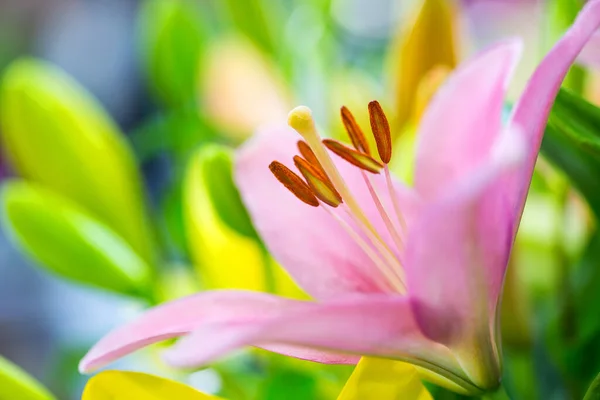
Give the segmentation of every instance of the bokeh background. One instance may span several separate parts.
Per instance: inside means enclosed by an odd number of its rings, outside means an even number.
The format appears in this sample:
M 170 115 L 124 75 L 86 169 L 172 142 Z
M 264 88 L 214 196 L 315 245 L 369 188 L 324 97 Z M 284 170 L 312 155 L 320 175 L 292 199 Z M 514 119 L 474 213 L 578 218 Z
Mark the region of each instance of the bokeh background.
M 205 202 L 193 203 L 186 185 L 190 161 L 203 146 L 217 143 L 233 150 L 261 125 L 285 121 L 286 111 L 299 104 L 310 105 L 326 132 L 335 137 L 341 130 L 338 108 L 344 104 L 352 107 L 360 120 L 366 121 L 368 100 L 379 99 L 393 117 L 397 131 L 406 131 L 407 149 L 414 138 L 413 128 L 429 95 L 427 86 L 434 86 L 460 61 L 501 37 L 519 35 L 526 39 L 526 54 L 510 92 L 518 93 L 532 69 L 557 36 L 544 18 L 550 13 L 547 2 L 532 0 L 491 0 L 449 1 L 445 10 L 433 9 L 432 23 L 417 24 L 421 0 L 148 0 L 0 0 L 0 75 L 20 61 L 45 60 L 69 75 L 96 99 L 128 143 L 144 184 L 139 190 L 151 224 L 151 242 L 158 259 L 161 301 L 209 287 L 236 287 L 244 284 L 232 278 L 255 256 L 242 253 L 227 256 L 210 243 L 213 232 L 204 232 Z M 148 307 L 143 296 L 130 296 L 70 281 L 51 273 L 24 252 L 5 225 L 0 234 L 0 353 L 40 380 L 60 399 L 78 399 L 87 378 L 77 373 L 77 362 L 87 349 L 108 330 Z M 515 299 L 525 311 L 553 294 L 562 273 L 554 255 L 557 227 L 564 227 L 567 255 L 577 253 L 584 242 L 590 217 L 576 194 L 564 188 L 563 178 L 547 164 L 541 165 L 543 174 L 528 206 L 515 264 L 521 265 L 518 278 L 529 298 L 525 301 L 518 292 Z M 184 376 L 158 363 L 156 354 L 128 357 L 120 366 L 174 377 L 208 391 L 217 391 L 230 380 L 244 376 L 237 398 L 253 398 L 245 392 L 277 393 L 261 387 L 265 373 L 242 355 L 231 366 Z M 314 387 L 313 374 L 303 372 L 306 366 L 282 367 L 288 376 L 272 378 L 271 387 L 293 381 L 304 387 Z M 514 341 L 534 348 L 535 322 L 520 327 L 520 316 L 512 314 Z M 348 368 L 330 368 L 322 373 L 334 394 L 348 374 Z M 6 153 L 1 158 L 0 179 L 24 175 Z M 559 374 L 549 361 L 540 373 L 549 385 Z M 518 371 L 527 371 L 529 357 L 515 357 L 511 365 Z M 594 70 L 588 71 L 587 96 L 594 99 Z M 81 162 L 98 157 L 93 148 L 82 148 Z M 34 159 L 20 162 L 36 164 L 36 153 L 25 150 L 17 157 Z M 402 176 L 411 174 L 407 162 L 401 161 L 396 169 Z M 558 385 L 548 391 L 561 399 L 566 389 Z M 24 130 L 20 132 L 23 141 L 39 139 Z M 429 71 L 439 65 L 441 70 L 422 81 Z M 111 198 L 111 188 L 98 195 Z M 99 176 L 106 173 L 103 168 L 95 169 Z M 410 36 L 416 28 L 425 33 Z M 544 352 L 537 359 L 544 364 Z

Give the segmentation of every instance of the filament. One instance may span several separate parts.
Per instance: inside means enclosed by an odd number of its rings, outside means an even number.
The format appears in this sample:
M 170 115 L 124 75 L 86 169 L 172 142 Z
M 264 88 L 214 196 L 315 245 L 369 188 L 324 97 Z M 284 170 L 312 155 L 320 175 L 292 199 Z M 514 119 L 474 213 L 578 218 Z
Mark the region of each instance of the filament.
M 379 271 L 383 273 L 385 279 L 381 279 L 381 276 L 373 276 L 367 273 L 367 277 L 374 279 L 379 286 L 385 288 L 390 288 L 404 293 L 406 289 L 403 284 L 399 286 L 395 281 L 390 278 L 385 272 L 388 268 L 380 255 L 376 253 L 373 249 L 355 230 L 350 224 L 325 205 L 321 208 L 325 210 L 348 234 L 365 253 L 377 267 Z
M 395 243 L 398 250 L 398 258 L 400 258 L 404 245 L 403 241 L 394 225 L 389 216 L 376 191 L 373 186 L 369 178 L 365 172 L 361 171 L 364 180 L 367 187 L 383 221 L 388 231 L 392 237 Z
M 401 211 L 397 195 L 395 191 L 388 165 L 389 164 L 385 164 L 384 168 L 387 186 L 388 186 L 389 194 L 392 201 L 393 207 L 397 218 L 401 226 L 405 233 L 407 232 L 407 224 L 405 219 Z

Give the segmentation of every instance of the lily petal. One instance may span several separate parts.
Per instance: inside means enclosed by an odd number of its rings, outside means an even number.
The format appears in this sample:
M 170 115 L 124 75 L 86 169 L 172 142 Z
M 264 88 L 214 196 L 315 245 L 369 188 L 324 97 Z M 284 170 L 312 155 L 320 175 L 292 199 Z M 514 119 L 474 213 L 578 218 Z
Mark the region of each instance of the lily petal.
M 454 364 L 448 349 L 441 345 L 431 342 L 422 335 L 412 315 L 410 303 L 406 297 L 385 295 L 354 295 L 339 300 L 322 303 L 310 303 L 307 307 L 288 310 L 284 315 L 259 322 L 206 324 L 181 340 L 164 355 L 168 363 L 178 367 L 186 367 L 202 365 L 210 362 L 233 350 L 249 345 L 282 344 L 322 349 L 335 353 L 370 355 L 405 360 L 409 359 L 428 368 L 433 366 L 421 360 L 427 360 L 435 365 L 446 365 L 450 371 L 460 372 L 458 365 Z
M 600 67 L 600 32 L 596 32 L 590 39 L 588 43 L 579 55 L 578 60 L 579 63 L 592 68 L 596 69 Z
M 296 143 L 302 138 L 289 128 L 282 127 L 265 131 L 255 136 L 238 154 L 236 165 L 236 183 L 258 231 L 273 256 L 289 273 L 299 285 L 316 298 L 330 298 L 345 293 L 371 293 L 380 292 L 385 289 L 375 283 L 383 280 L 380 272 L 370 259 L 335 219 L 320 207 L 314 208 L 299 201 L 272 176 L 268 166 L 271 161 L 277 160 L 292 166 L 292 158 L 297 152 Z M 370 221 L 389 244 L 393 243 L 370 195 L 359 169 L 332 155 L 340 172 Z M 417 198 L 411 190 L 398 185 L 397 191 L 405 219 L 410 223 L 417 208 Z M 389 210 L 393 210 L 385 185 L 385 178 L 380 175 L 369 175 L 372 184 L 382 196 L 382 202 Z M 337 209 L 333 211 L 347 220 L 345 215 Z
M 503 195 L 501 183 L 508 173 L 522 164 L 526 154 L 522 137 L 516 132 L 507 132 L 494 148 L 490 162 L 472 174 L 463 178 L 454 191 L 450 192 L 426 208 L 414 226 L 408 239 L 405 265 L 408 279 L 408 290 L 412 300 L 415 317 L 424 333 L 429 337 L 454 349 L 470 346 L 479 346 L 480 351 L 471 354 L 472 358 L 479 357 L 475 365 L 487 364 L 486 372 L 497 370 L 498 362 L 495 346 L 495 333 L 492 329 L 496 314 L 496 308 L 511 247 L 513 227 L 507 200 Z M 497 373 L 487 376 L 470 376 L 481 388 L 492 387 L 498 383 L 487 379 L 497 379 Z M 490 349 L 491 354 L 482 354 L 481 349 Z
M 82 400 L 124 400 L 128 399 L 145 400 L 171 399 L 188 400 L 219 400 L 220 398 L 199 392 L 192 388 L 181 383 L 156 376 L 143 373 L 122 371 L 103 371 L 89 380 L 85 388 L 82 396 Z
M 311 304 L 306 302 L 290 300 L 258 292 L 225 290 L 201 293 L 164 304 L 149 311 L 130 323 L 114 330 L 97 343 L 82 360 L 79 367 L 82 372 L 89 372 L 148 345 L 168 339 L 185 335 L 206 324 L 227 323 L 238 324 L 243 323 L 254 324 Z M 331 354 L 309 349 L 305 352 L 300 348 L 280 348 L 284 354 L 326 363 L 346 363 L 355 361 L 345 356 L 337 357 Z
M 434 97 L 423 117 L 418 135 L 415 177 L 415 186 L 418 193 L 426 199 L 436 196 L 481 165 L 501 131 L 501 114 L 507 86 L 521 52 L 521 43 L 517 40 L 512 40 L 497 45 L 482 53 L 453 73 Z M 458 103 L 463 110 L 457 110 Z
M 525 133 L 529 152 L 527 159 L 523 166 L 511 179 L 506 188 L 507 193 L 510 197 L 510 204 L 514 211 L 513 219 L 518 220 L 522 213 L 533 171 L 543 136 L 545 126 L 553 103 L 563 80 L 569 69 L 586 44 L 600 26 L 600 0 L 588 1 L 571 27 L 546 56 L 534 73 L 514 109 L 510 122 L 514 126 L 520 126 Z M 515 234 L 519 224 L 515 224 Z

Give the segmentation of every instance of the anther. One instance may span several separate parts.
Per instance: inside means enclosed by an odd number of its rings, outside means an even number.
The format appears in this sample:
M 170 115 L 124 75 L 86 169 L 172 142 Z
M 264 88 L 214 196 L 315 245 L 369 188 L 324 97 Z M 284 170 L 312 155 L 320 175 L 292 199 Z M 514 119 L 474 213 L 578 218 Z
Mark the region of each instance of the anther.
M 309 205 L 317 208 L 320 204 L 317 198 L 308 185 L 296 174 L 284 165 L 277 161 L 273 161 L 269 166 L 269 168 L 278 181 L 282 184 L 300 200 Z
M 369 110 L 371 127 L 377 146 L 378 152 L 382 161 L 387 165 L 391 159 L 392 151 L 392 143 L 390 129 L 388 121 L 380 105 L 377 101 L 371 101 L 368 106 Z
M 328 139 L 324 139 L 322 143 L 331 151 L 348 162 L 364 170 L 378 174 L 384 166 L 381 163 L 369 155 L 353 149 L 336 140 Z
M 356 150 L 370 155 L 368 143 L 360 127 L 357 123 L 354 117 L 350 111 L 344 105 L 341 109 L 341 115 L 342 121 L 351 140 Z
M 335 208 L 342 203 L 342 199 L 340 195 L 326 177 L 324 178 L 318 170 L 311 164 L 299 156 L 294 156 L 294 162 L 299 171 L 304 177 L 310 188 L 317 198 L 329 205 Z
M 334 186 L 314 153 L 310 147 L 307 143 L 301 140 L 302 141 L 298 141 L 297 146 L 301 156 L 310 164 L 320 173 L 322 178 L 326 180 L 331 187 Z

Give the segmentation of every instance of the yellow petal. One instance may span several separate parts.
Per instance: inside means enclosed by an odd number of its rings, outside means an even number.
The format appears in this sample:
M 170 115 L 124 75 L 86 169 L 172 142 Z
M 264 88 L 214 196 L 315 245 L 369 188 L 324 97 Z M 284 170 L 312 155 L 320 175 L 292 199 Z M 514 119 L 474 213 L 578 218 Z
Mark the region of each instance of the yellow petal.
M 216 400 L 219 398 L 199 392 L 192 388 L 180 383 L 148 374 L 134 372 L 116 371 L 104 371 L 92 377 L 88 382 L 85 388 L 81 400 L 170 400 L 174 399 L 181 400 Z
M 426 400 L 432 400 L 432 397 L 420 380 L 419 375 L 415 367 L 404 362 L 382 359 L 363 357 L 355 369 L 337 400 L 398 400 L 403 399 Z
M 456 28 L 457 14 L 452 1 L 444 0 L 423 0 L 417 15 L 412 21 L 407 24 L 394 43 L 395 47 L 392 52 L 393 60 L 393 77 L 395 81 L 397 127 L 396 132 L 404 126 L 414 114 L 415 102 L 419 84 L 430 70 L 439 66 L 445 66 L 452 69 L 456 66 L 457 51 L 456 46 Z
M 192 157 L 186 173 L 184 185 L 184 213 L 188 241 L 193 261 L 206 287 L 213 288 L 231 288 L 264 291 L 271 289 L 282 295 L 298 297 L 301 292 L 284 270 L 273 262 L 255 239 L 240 233 L 222 220 L 211 199 L 206 174 L 213 172 L 207 170 L 206 152 L 201 149 Z M 270 288 L 267 279 L 272 279 L 275 288 Z M 266 271 L 272 271 L 273 277 L 267 276 Z
M 204 102 L 204 111 L 224 134 L 236 139 L 242 139 L 253 133 L 258 126 L 279 121 L 285 120 L 287 113 L 291 107 L 288 94 L 274 67 L 260 51 L 249 42 L 239 39 L 230 38 L 217 41 L 207 55 L 205 70 L 201 80 L 202 94 Z
M 413 111 L 414 113 L 413 120 L 416 126 L 417 125 L 433 96 L 442 85 L 451 73 L 452 72 L 448 66 L 444 65 L 438 65 L 429 70 L 423 77 L 419 83 L 416 90 Z

